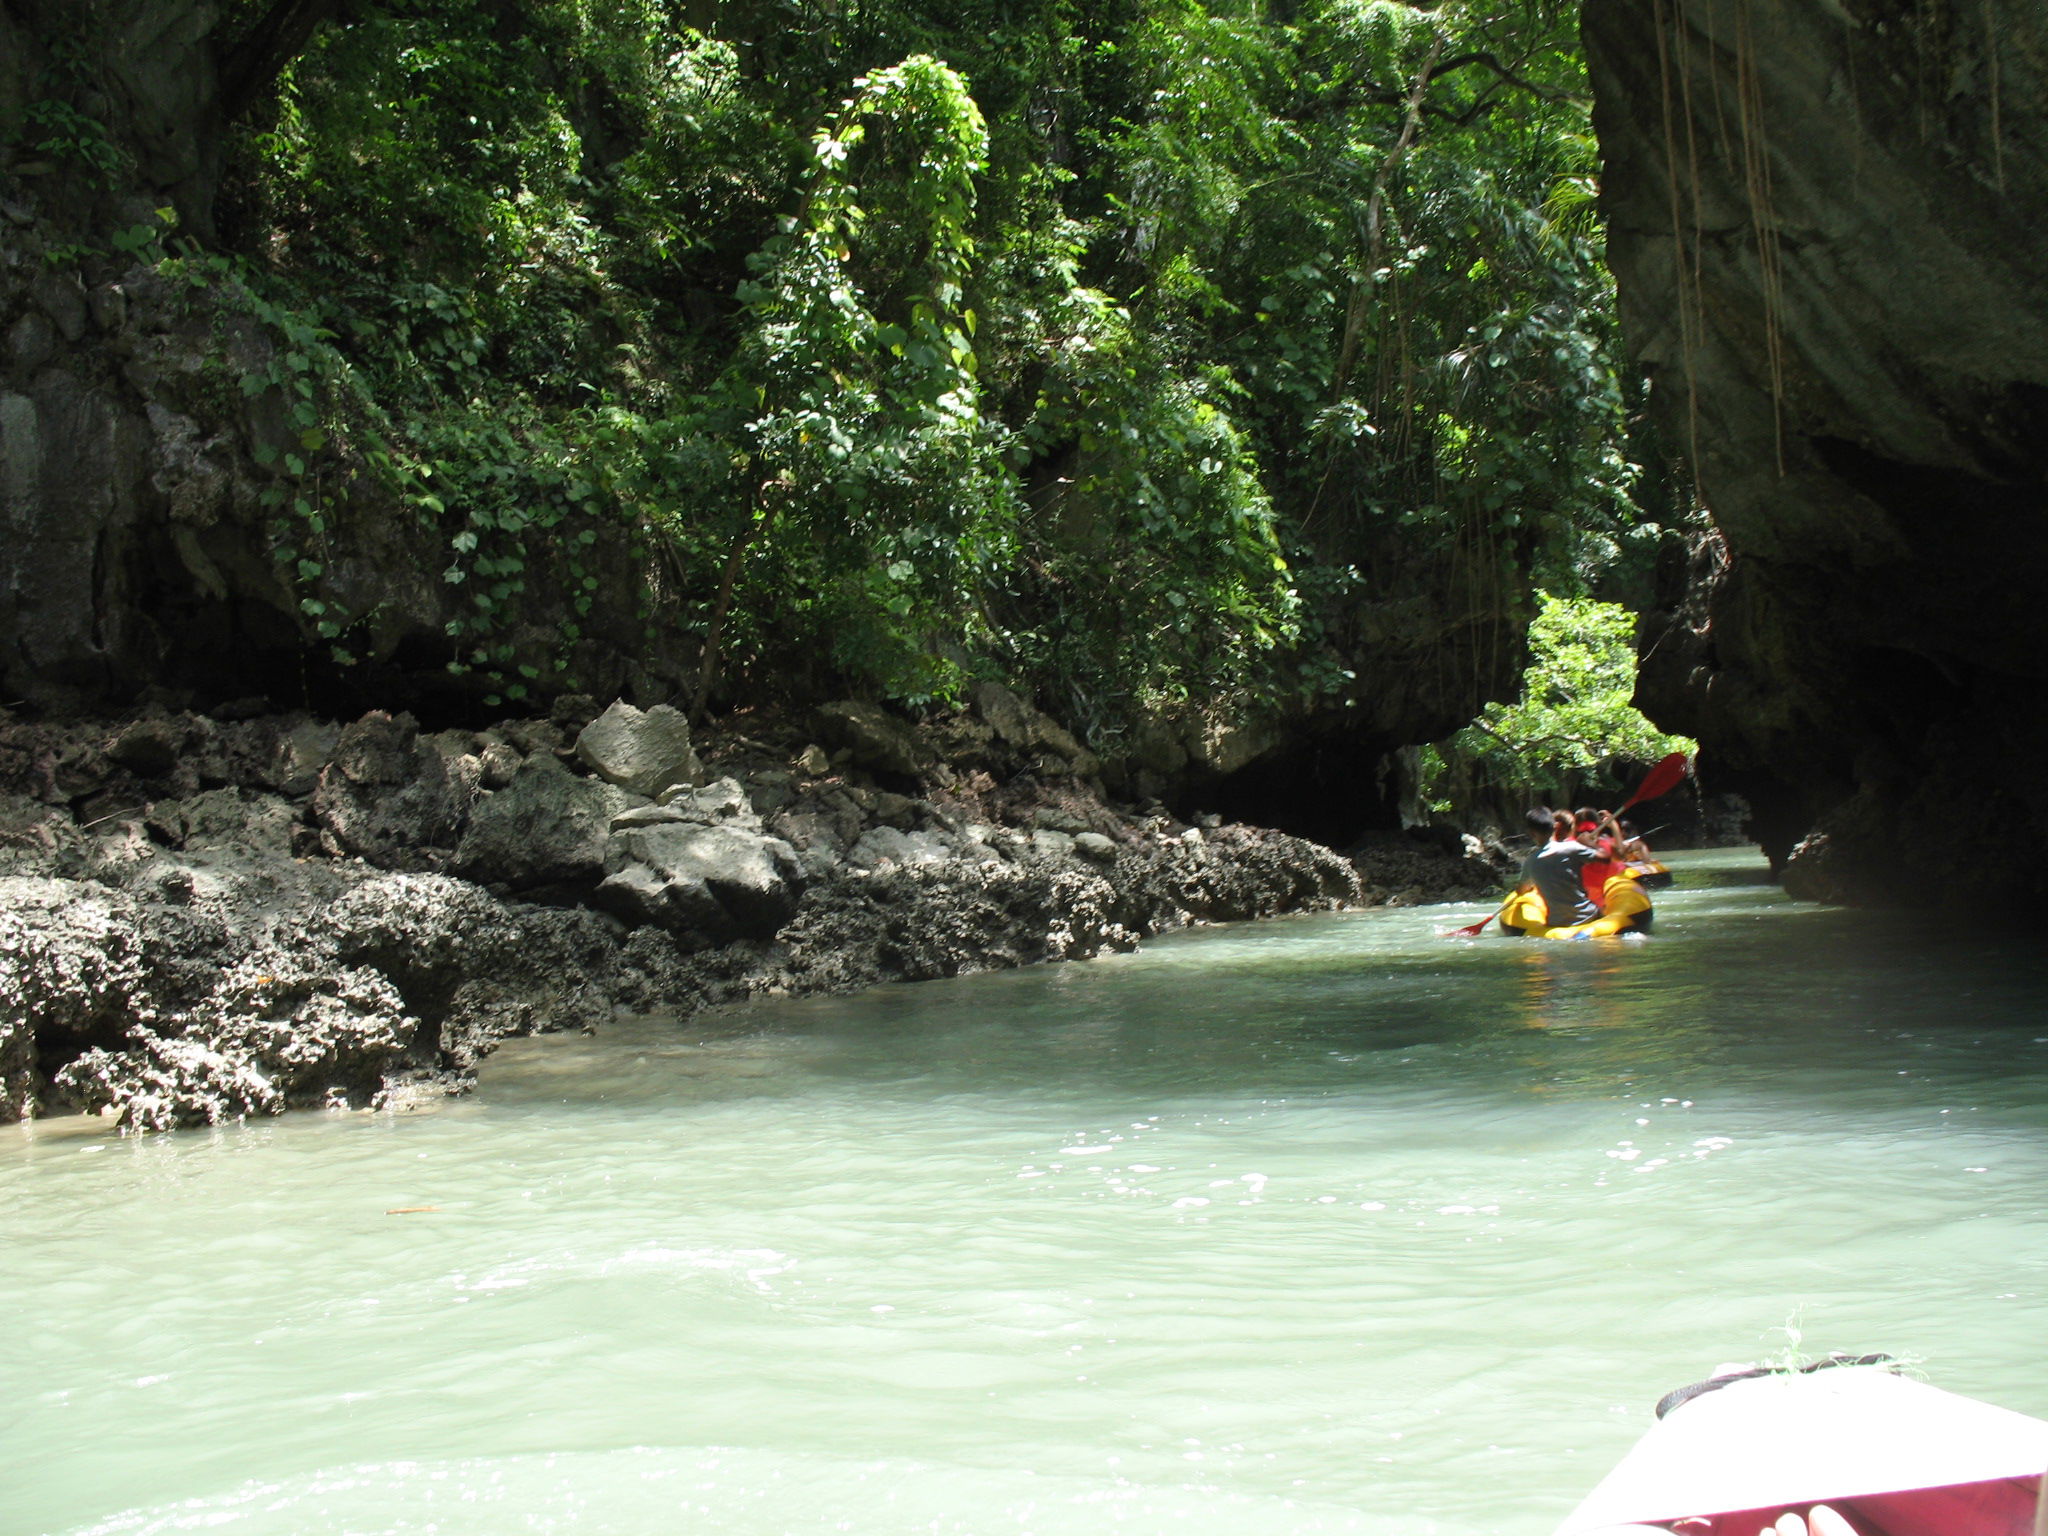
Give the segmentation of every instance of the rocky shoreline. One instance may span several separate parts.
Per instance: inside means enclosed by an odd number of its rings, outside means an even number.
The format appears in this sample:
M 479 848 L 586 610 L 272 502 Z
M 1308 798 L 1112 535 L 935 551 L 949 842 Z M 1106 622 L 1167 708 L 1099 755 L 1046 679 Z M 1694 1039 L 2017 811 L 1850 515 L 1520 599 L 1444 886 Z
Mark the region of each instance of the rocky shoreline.
M 81 1110 L 149 1131 L 319 1106 L 361 1108 L 464 1089 L 496 1041 L 519 1034 L 598 1027 L 620 1010 L 697 1011 L 758 996 L 831 992 L 1123 950 L 1166 928 L 1360 904 L 1433 900 L 1494 889 L 1494 865 L 1398 835 L 1345 855 L 1280 833 L 1111 802 L 1094 759 L 1057 725 L 999 689 L 982 689 L 973 710 L 925 727 L 849 701 L 791 720 L 747 718 L 694 733 L 677 710 L 564 699 L 550 718 L 509 720 L 485 730 L 423 731 L 409 716 L 373 712 L 347 724 L 232 705 L 205 715 L 159 708 L 123 719 L 38 723 L 0 714 L 0 1120 Z

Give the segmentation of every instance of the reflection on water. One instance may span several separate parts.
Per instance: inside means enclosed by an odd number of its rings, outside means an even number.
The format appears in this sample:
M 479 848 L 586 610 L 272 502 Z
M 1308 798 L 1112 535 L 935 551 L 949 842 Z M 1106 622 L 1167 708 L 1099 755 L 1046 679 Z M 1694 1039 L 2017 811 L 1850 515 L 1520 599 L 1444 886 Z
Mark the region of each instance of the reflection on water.
M 1940 1383 L 2048 1416 L 2048 981 L 2043 960 L 1964 933 L 1931 938 L 1903 920 L 1788 905 L 1733 855 L 1691 861 L 1643 944 L 1438 939 L 1482 908 L 1337 914 L 1175 936 L 1114 960 L 775 1005 L 686 1027 L 654 1021 L 506 1048 L 476 1097 L 417 1118 L 320 1117 L 121 1143 L 84 1126 L 12 1133 L 0 1150 L 0 1284 L 27 1325 L 0 1356 L 9 1531 L 498 1532 L 1545 1532 L 1640 1431 L 1656 1396 L 1721 1361 L 1799 1346 L 1916 1354 Z

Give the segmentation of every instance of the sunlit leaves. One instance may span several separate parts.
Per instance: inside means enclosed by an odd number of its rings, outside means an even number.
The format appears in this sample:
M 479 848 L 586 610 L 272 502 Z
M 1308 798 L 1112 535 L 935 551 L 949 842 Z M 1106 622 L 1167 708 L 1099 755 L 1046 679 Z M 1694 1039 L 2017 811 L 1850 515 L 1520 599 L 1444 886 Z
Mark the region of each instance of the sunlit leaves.
M 1646 765 L 1672 752 L 1693 752 L 1693 742 L 1659 732 L 1630 702 L 1635 682 L 1634 616 L 1616 604 L 1544 594 L 1530 632 L 1531 658 L 1518 699 L 1487 706 L 1476 721 L 1426 754 L 1424 795 L 1448 811 L 1455 790 L 1475 788 L 1549 804 L 1584 798 L 1594 791 L 1611 792 L 1622 787 L 1612 764 Z

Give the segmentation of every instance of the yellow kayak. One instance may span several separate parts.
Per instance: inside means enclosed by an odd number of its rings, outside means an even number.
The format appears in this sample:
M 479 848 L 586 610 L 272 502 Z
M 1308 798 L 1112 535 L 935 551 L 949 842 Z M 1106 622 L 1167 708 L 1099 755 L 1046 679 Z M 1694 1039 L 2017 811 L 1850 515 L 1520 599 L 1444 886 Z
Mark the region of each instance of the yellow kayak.
M 1640 878 L 1632 869 L 1624 867 L 1613 875 L 1606 886 L 1602 914 L 1586 922 L 1553 927 L 1548 923 L 1546 906 L 1541 895 L 1534 890 L 1518 891 L 1508 897 L 1499 914 L 1501 930 L 1509 935 L 1564 940 L 1576 940 L 1613 936 L 1630 931 L 1647 931 L 1654 915 L 1653 906 Z

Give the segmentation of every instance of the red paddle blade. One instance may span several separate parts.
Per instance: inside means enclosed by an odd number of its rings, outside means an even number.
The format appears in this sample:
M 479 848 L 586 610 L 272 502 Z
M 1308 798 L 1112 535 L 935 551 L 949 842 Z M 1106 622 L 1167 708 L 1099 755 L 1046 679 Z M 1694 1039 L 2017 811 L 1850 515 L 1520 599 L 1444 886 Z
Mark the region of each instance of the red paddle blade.
M 1443 936 L 1457 936 L 1470 937 L 1479 935 L 1493 920 L 1499 914 L 1490 914 L 1476 923 L 1467 926 L 1441 931 Z
M 1672 753 L 1664 758 L 1651 769 L 1634 793 L 1618 809 L 1625 810 L 1640 802 L 1655 800 L 1675 788 L 1685 777 L 1687 760 L 1684 753 Z

